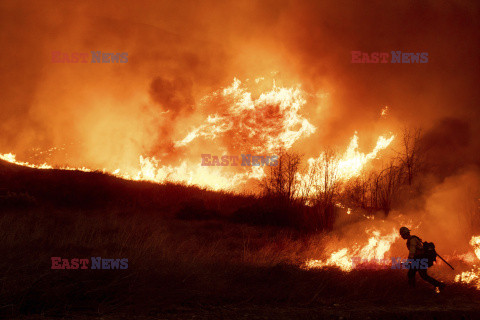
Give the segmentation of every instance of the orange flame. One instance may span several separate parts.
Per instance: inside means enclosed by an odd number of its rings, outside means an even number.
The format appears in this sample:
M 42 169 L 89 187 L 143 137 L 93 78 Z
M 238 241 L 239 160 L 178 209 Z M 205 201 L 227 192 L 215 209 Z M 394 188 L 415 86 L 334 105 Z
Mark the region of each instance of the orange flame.
M 391 233 L 382 236 L 380 232 L 376 230 L 366 232 L 373 234 L 368 240 L 367 244 L 363 246 L 354 245 L 351 249 L 345 248 L 336 251 L 325 261 L 312 259 L 305 262 L 302 267 L 306 269 L 329 267 L 337 267 L 346 272 L 352 271 L 355 267 L 353 260 L 355 258 L 359 258 L 368 261 L 381 260 L 385 259 L 385 254 L 389 251 L 392 244 L 399 236 L 397 230 L 394 229 Z
M 25 162 L 17 161 L 16 159 L 16 155 L 12 153 L 9 153 L 5 154 L 0 154 L 0 159 L 5 161 L 11 163 L 22 166 L 27 167 L 39 169 L 54 169 L 54 167 L 45 163 L 40 165 L 36 165 Z M 92 170 L 84 167 L 78 168 L 73 168 L 66 166 L 62 167 L 57 168 L 59 169 L 64 170 L 75 170 L 89 172 L 94 171 Z M 102 170 L 105 172 L 105 169 Z
M 314 133 L 316 129 L 307 119 L 300 114 L 301 109 L 306 103 L 305 94 L 299 86 L 290 88 L 277 87 L 274 82 L 272 90 L 260 94 L 257 98 L 252 98 L 252 93 L 248 91 L 241 81 L 235 78 L 231 85 L 204 98 L 202 103 L 219 102 L 226 106 L 221 114 L 212 114 L 207 117 L 204 123 L 190 130 L 183 139 L 173 142 L 176 148 L 186 147 L 196 139 L 219 140 L 227 136 L 230 145 L 222 149 L 223 154 L 228 150 L 239 154 L 245 151 L 257 154 L 271 154 L 282 148 L 288 151 L 295 142 Z M 200 158 L 188 158 L 178 165 L 169 165 L 154 157 L 145 157 L 140 155 L 138 168 L 114 168 L 100 170 L 118 177 L 131 180 L 143 180 L 161 183 L 169 181 L 210 188 L 214 190 L 234 190 L 251 179 L 262 179 L 265 174 L 264 167 L 242 167 L 243 171 L 228 170 L 224 167 L 202 167 Z M 356 132 L 346 151 L 337 161 L 338 179 L 347 180 L 354 176 L 358 175 L 367 162 L 376 157 L 379 151 L 387 148 L 393 139 L 393 135 L 389 138 L 379 137 L 376 145 L 372 152 L 365 154 L 358 151 L 358 136 Z M 23 166 L 41 169 L 55 169 L 52 165 L 47 164 L 35 165 L 27 162 L 17 161 L 14 153 L 0 155 L 0 159 Z M 322 160 L 326 154 L 320 154 L 319 158 L 312 158 L 307 161 L 309 167 Z M 73 168 L 66 166 L 57 169 L 71 170 L 94 171 L 88 168 Z M 307 179 L 300 175 L 299 179 Z
M 129 180 L 136 180 L 156 182 L 160 183 L 168 181 L 208 187 L 214 190 L 226 190 L 233 189 L 251 179 L 256 179 L 260 180 L 265 174 L 264 167 L 249 166 L 249 171 L 241 173 L 222 172 L 222 167 L 202 167 L 199 161 L 193 165 L 189 164 L 187 161 L 183 161 L 179 166 L 163 165 L 154 157 L 147 157 L 139 156 L 140 169 L 123 172 L 118 168 L 112 171 L 105 170 L 105 168 L 101 170 L 117 177 Z M 339 180 L 347 180 L 359 174 L 365 164 L 376 156 L 379 151 L 388 147 L 394 136 L 387 139 L 381 136 L 378 140 L 376 146 L 372 152 L 366 154 L 358 152 L 358 136 L 355 134 L 347 150 L 344 154 L 342 158 L 336 160 L 337 164 L 338 172 L 337 176 Z M 0 154 L 0 159 L 8 162 L 27 167 L 41 169 L 48 169 L 77 170 L 87 172 L 95 171 L 85 167 L 74 168 L 66 166 L 57 167 L 44 163 L 40 165 L 33 164 L 16 160 L 16 156 L 12 153 Z M 317 159 L 312 158 L 308 160 L 309 171 L 316 162 L 320 162 L 324 154 L 321 154 Z M 299 180 L 307 179 L 307 175 L 302 176 L 299 172 Z
M 355 132 L 345 153 L 341 156 L 330 160 L 328 172 L 325 172 L 325 164 L 329 161 L 325 152 L 321 153 L 318 158 L 312 158 L 308 159 L 308 167 L 305 174 L 298 173 L 298 179 L 303 182 L 303 186 L 307 186 L 309 194 L 314 194 L 319 191 L 323 191 L 324 185 L 320 184 L 314 184 L 308 182 L 313 180 L 314 181 L 324 181 L 326 174 L 330 175 L 331 182 L 347 181 L 350 179 L 359 175 L 366 164 L 373 159 L 375 159 L 380 151 L 386 149 L 394 139 L 394 135 L 391 135 L 389 139 L 382 136 L 378 138 L 375 148 L 368 154 L 363 153 L 358 150 L 358 134 Z
M 389 107 L 387 106 L 386 106 L 382 109 L 381 113 L 381 117 L 385 117 L 387 116 Z
M 479 290 L 480 290 L 480 267 L 476 267 L 476 265 L 473 266 L 475 267 L 471 269 L 473 270 L 462 272 L 461 274 L 457 274 L 455 277 L 455 282 L 460 282 L 468 284 L 472 284 L 474 286 Z M 480 260 L 480 236 L 473 236 L 469 243 L 469 244 L 473 246 L 475 254 L 477 258 L 477 260 Z
M 311 135 L 317 129 L 309 121 L 301 116 L 299 112 L 306 102 L 303 91 L 298 88 L 286 88 L 274 86 L 272 90 L 262 94 L 256 99 L 252 99 L 252 94 L 243 87 L 241 81 L 235 78 L 231 86 L 226 88 L 222 91 L 214 93 L 213 97 L 220 96 L 228 102 L 228 107 L 222 115 L 216 114 L 208 116 L 206 123 L 194 129 L 187 134 L 185 138 L 175 143 L 175 147 L 183 147 L 200 137 L 213 140 L 221 134 L 230 132 L 233 140 L 242 141 L 241 148 L 260 154 L 273 152 L 279 148 L 289 149 L 298 139 Z

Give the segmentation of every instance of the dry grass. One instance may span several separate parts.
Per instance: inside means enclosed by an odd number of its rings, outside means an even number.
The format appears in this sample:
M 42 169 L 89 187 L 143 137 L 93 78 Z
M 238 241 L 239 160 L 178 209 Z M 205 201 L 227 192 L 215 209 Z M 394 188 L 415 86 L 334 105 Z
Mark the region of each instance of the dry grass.
M 37 314 L 64 315 L 81 313 L 95 315 L 118 313 L 136 314 L 161 313 L 172 308 L 185 307 L 189 308 L 240 305 L 270 305 L 274 306 L 319 307 L 338 305 L 357 307 L 388 305 L 393 308 L 408 305 L 412 307 L 472 308 L 480 299 L 479 291 L 453 284 L 448 292 L 437 296 L 427 285 L 420 283 L 418 289 L 410 292 L 406 285 L 405 271 L 387 270 L 380 271 L 362 270 L 346 273 L 334 269 L 310 271 L 300 270 L 298 263 L 321 251 L 322 235 L 303 235 L 287 229 L 248 226 L 216 221 L 196 222 L 128 214 L 124 212 L 52 211 L 25 210 L 6 212 L 0 217 L 0 241 L 2 245 L 0 271 L 2 275 L 1 310 L 4 315 Z M 128 270 L 51 270 L 51 256 L 86 258 L 97 256 L 108 258 L 129 258 Z
M 359 270 L 347 273 L 332 269 L 306 271 L 299 268 L 299 264 L 309 258 L 322 256 L 324 236 L 283 227 L 254 226 L 231 222 L 229 216 L 256 199 L 176 185 L 158 185 L 120 181 L 98 173 L 87 174 L 40 171 L 5 168 L 0 164 L 0 191 L 9 189 L 0 194 L 0 315 L 17 318 L 29 315 L 94 317 L 123 318 L 152 314 L 168 318 L 234 318 L 243 313 L 252 317 L 273 315 L 280 319 L 291 319 L 295 313 L 310 318 L 317 316 L 365 314 L 368 310 L 393 310 L 385 318 L 391 318 L 392 312 L 407 313 L 444 312 L 468 315 L 479 311 L 480 292 L 461 285 L 451 285 L 448 291 L 437 296 L 428 285 L 420 282 L 416 291 L 407 289 L 405 270 Z M 128 270 L 51 270 L 51 256 L 67 258 L 129 258 Z

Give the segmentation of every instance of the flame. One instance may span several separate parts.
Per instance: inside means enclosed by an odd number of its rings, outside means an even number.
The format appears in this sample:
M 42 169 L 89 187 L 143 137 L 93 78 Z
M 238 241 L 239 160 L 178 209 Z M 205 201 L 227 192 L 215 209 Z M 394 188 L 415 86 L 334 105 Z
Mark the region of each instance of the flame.
M 382 109 L 381 113 L 381 117 L 385 117 L 387 116 L 389 107 L 387 106 L 386 106 Z
M 368 243 L 361 247 L 356 245 L 349 250 L 348 248 L 343 248 L 332 253 L 330 257 L 325 261 L 312 259 L 305 262 L 302 267 L 306 269 L 329 267 L 337 267 L 346 272 L 352 271 L 355 267 L 353 260 L 355 258 L 359 258 L 363 261 L 385 260 L 385 254 L 389 251 L 392 244 L 399 236 L 397 230 L 394 229 L 391 233 L 382 236 L 379 230 L 368 230 L 366 234 L 371 233 L 372 236 L 368 239 Z M 373 263 L 381 267 L 382 263 L 377 261 Z
M 471 245 L 474 247 L 474 251 L 478 259 L 480 260 L 480 236 L 473 236 L 469 243 Z
M 39 169 L 55 169 L 53 166 L 44 163 L 40 165 L 36 165 L 25 162 L 17 161 L 16 159 L 16 155 L 12 153 L 9 153 L 5 154 L 0 154 L 0 159 L 5 161 L 11 163 L 22 166 L 27 167 Z M 84 167 L 78 168 L 74 168 L 66 166 L 62 166 L 62 167 L 55 168 L 57 169 L 66 170 L 76 170 L 80 171 L 89 172 L 94 171 L 92 170 Z M 105 169 L 102 170 L 105 172 Z
M 262 94 L 256 99 L 252 99 L 252 94 L 243 87 L 241 81 L 235 78 L 232 85 L 203 100 L 216 99 L 229 103 L 227 109 L 221 114 L 208 115 L 206 123 L 191 130 L 182 140 L 175 142 L 175 147 L 185 147 L 196 139 L 201 138 L 213 140 L 226 133 L 230 134 L 232 142 L 243 141 L 241 146 L 233 145 L 232 148 L 238 148 L 259 154 L 270 153 L 274 152 L 280 148 L 288 149 L 299 139 L 313 134 L 316 129 L 308 120 L 301 116 L 299 112 L 306 103 L 304 97 L 305 93 L 299 88 L 288 88 L 278 87 L 274 84 L 272 90 Z
M 257 98 L 253 98 L 252 94 L 240 80 L 235 78 L 230 86 L 212 93 L 201 100 L 203 104 L 221 104 L 222 113 L 209 114 L 202 124 L 189 129 L 181 139 L 173 141 L 174 147 L 181 150 L 200 139 L 213 141 L 215 146 L 220 143 L 221 148 L 214 147 L 223 154 L 229 152 L 237 156 L 245 152 L 260 155 L 273 154 L 280 149 L 289 150 L 295 142 L 314 133 L 317 129 L 300 112 L 306 101 L 307 94 L 298 86 L 289 88 L 276 86 L 274 82 L 271 90 L 259 94 Z M 160 183 L 170 181 L 205 187 L 215 190 L 235 190 L 244 185 L 251 179 L 262 179 L 265 175 L 265 168 L 256 166 L 231 169 L 223 167 L 202 167 L 200 157 L 188 157 L 180 163 L 175 165 L 166 164 L 161 158 L 138 155 L 139 162 L 137 167 L 101 169 L 102 171 L 123 179 L 148 181 Z M 367 162 L 375 158 L 380 151 L 388 147 L 394 137 L 387 138 L 380 136 L 372 152 L 365 154 L 358 151 L 358 136 L 356 131 L 346 151 L 335 163 L 338 170 L 337 179 L 346 180 L 359 174 Z M 87 168 L 55 167 L 46 163 L 38 165 L 16 160 L 16 156 L 12 153 L 0 155 L 0 159 L 22 166 L 40 169 L 55 169 L 89 171 L 97 170 Z M 307 164 L 309 168 L 322 161 L 326 157 L 323 152 L 318 158 L 309 158 Z M 53 147 L 47 153 L 62 149 Z M 306 181 L 306 176 L 299 175 L 300 180 Z M 257 78 L 256 84 L 264 79 Z
M 193 168 L 189 168 L 185 160 L 180 166 L 161 166 L 156 158 L 144 158 L 140 156 L 141 169 L 132 180 L 138 180 L 156 182 L 164 182 L 166 181 L 184 183 L 188 185 L 208 186 L 213 190 L 231 189 L 245 182 L 249 179 L 260 179 L 265 175 L 263 167 L 251 167 L 251 170 L 243 173 L 229 174 L 222 173 L 220 167 L 204 167 L 199 164 Z M 125 178 L 130 179 L 130 176 L 119 176 Z
M 140 170 L 133 174 L 123 173 L 118 168 L 110 172 L 105 169 L 99 170 L 125 180 L 144 181 L 156 182 L 159 183 L 168 181 L 171 182 L 180 182 L 188 185 L 207 186 L 216 191 L 232 188 L 240 184 L 244 183 L 249 179 L 260 179 L 265 175 L 263 167 L 251 167 L 252 170 L 244 173 L 222 175 L 219 168 L 212 167 L 202 167 L 200 164 L 193 169 L 188 167 L 185 161 L 179 166 L 161 166 L 156 158 L 145 158 L 140 155 Z M 26 167 L 38 169 L 54 169 L 90 172 L 95 171 L 84 167 L 74 168 L 66 166 L 58 167 L 54 167 L 45 163 L 40 165 L 31 164 L 27 162 L 17 161 L 15 154 L 10 153 L 6 154 L 0 154 L 0 159 L 10 163 Z M 212 170 L 217 170 L 217 174 L 212 174 Z
M 217 167 L 203 167 L 199 164 L 193 167 L 189 166 L 185 160 L 180 166 L 162 166 L 156 158 L 144 158 L 140 156 L 141 169 L 134 177 L 135 180 L 145 180 L 155 182 L 174 181 L 193 185 L 208 186 L 214 190 L 231 189 L 246 182 L 248 179 L 260 179 L 265 176 L 265 172 L 264 167 L 251 167 L 251 170 L 243 173 L 228 173 L 222 172 L 222 169 Z M 337 163 L 339 180 L 347 180 L 359 174 L 367 162 L 375 158 L 380 151 L 386 149 L 394 139 L 393 135 L 388 139 L 380 136 L 374 149 L 370 153 L 365 154 L 358 151 L 358 136 L 356 132 L 342 158 L 338 159 Z M 218 116 L 208 118 L 207 122 L 214 125 L 218 121 L 222 124 L 218 127 L 211 127 L 207 130 L 207 126 L 198 128 L 189 133 L 179 144 L 188 144 L 196 138 L 201 135 L 214 137 L 216 134 L 229 127 L 226 122 L 224 117 L 220 122 Z M 291 134 L 279 135 L 281 143 L 285 147 L 289 146 L 301 136 L 300 129 L 295 135 Z M 310 170 L 314 163 L 321 161 L 325 155 L 321 154 L 318 159 L 309 159 L 308 162 Z M 270 141 L 262 152 L 270 151 L 274 150 L 276 146 L 273 141 Z M 290 120 L 292 126 L 297 125 L 296 113 L 291 113 Z M 307 175 L 302 176 L 299 172 L 298 176 L 300 180 L 308 181 Z M 226 91 L 237 89 L 237 85 L 233 88 L 225 89 Z M 130 178 L 130 176 L 120 176 L 126 178 Z
M 381 136 L 378 139 L 376 145 L 372 151 L 367 154 L 363 153 L 358 150 L 358 135 L 356 131 L 346 151 L 339 157 L 334 157 L 330 158 L 326 152 L 322 152 L 318 158 L 312 158 L 308 159 L 308 167 L 305 174 L 298 173 L 297 177 L 302 183 L 302 185 L 307 186 L 307 193 L 313 195 L 320 191 L 324 191 L 325 185 L 321 184 L 308 183 L 311 181 L 324 181 L 329 180 L 331 184 L 338 182 L 347 181 L 354 177 L 359 176 L 362 170 L 369 161 L 376 158 L 379 152 L 387 148 L 396 136 L 392 135 L 388 138 Z M 329 175 L 328 179 L 325 175 Z M 328 162 L 328 168 L 326 167 Z
M 475 268 L 470 271 L 466 271 L 459 274 L 455 276 L 455 282 L 460 282 L 474 285 L 479 291 L 480 289 L 480 268 Z
M 162 183 L 167 181 L 184 183 L 188 185 L 196 185 L 204 187 L 208 187 L 214 190 L 224 190 L 233 189 L 238 186 L 243 184 L 250 179 L 254 179 L 261 180 L 265 175 L 265 171 L 264 167 L 251 166 L 249 171 L 238 173 L 226 172 L 222 171 L 222 167 L 203 167 L 199 161 L 193 166 L 186 161 L 177 166 L 167 165 L 162 165 L 160 161 L 154 157 L 147 157 L 139 156 L 139 165 L 140 169 L 123 171 L 117 167 L 115 170 L 110 171 L 104 168 L 99 171 L 106 172 L 117 177 L 129 180 L 144 181 L 148 181 Z M 388 139 L 381 136 L 378 140 L 376 146 L 372 152 L 365 154 L 358 151 L 358 137 L 355 133 L 348 148 L 341 159 L 337 159 L 335 165 L 338 169 L 337 180 L 347 180 L 359 174 L 366 163 L 375 157 L 379 151 L 387 148 L 394 137 L 393 135 Z M 16 156 L 12 153 L 0 154 L 0 159 L 18 165 L 32 168 L 45 169 L 77 170 L 87 172 L 95 171 L 85 167 L 80 167 L 74 168 L 66 166 L 55 167 L 45 163 L 38 165 L 33 164 L 16 160 Z M 321 162 L 325 155 L 321 154 L 317 159 L 308 159 L 308 170 L 312 170 L 315 164 Z M 183 141 L 192 141 L 196 131 L 191 132 Z M 302 175 L 298 173 L 299 180 L 307 181 L 307 174 Z M 267 148 L 273 148 L 273 144 L 271 146 Z M 209 121 L 213 121 L 211 117 Z
M 387 139 L 382 136 L 379 137 L 376 145 L 372 152 L 365 154 L 358 151 L 358 135 L 359 134 L 355 133 L 351 140 L 350 144 L 347 150 L 341 159 L 337 163 L 339 177 L 343 180 L 347 180 L 359 174 L 361 170 L 367 162 L 377 157 L 378 152 L 387 148 L 394 139 L 394 135 Z
M 460 282 L 468 284 L 471 284 L 479 290 L 480 290 L 480 267 L 476 267 L 475 264 L 470 271 L 466 271 L 456 275 L 454 280 L 456 282 Z M 480 260 L 480 236 L 473 236 L 470 241 L 469 244 L 473 246 L 474 250 L 477 260 Z

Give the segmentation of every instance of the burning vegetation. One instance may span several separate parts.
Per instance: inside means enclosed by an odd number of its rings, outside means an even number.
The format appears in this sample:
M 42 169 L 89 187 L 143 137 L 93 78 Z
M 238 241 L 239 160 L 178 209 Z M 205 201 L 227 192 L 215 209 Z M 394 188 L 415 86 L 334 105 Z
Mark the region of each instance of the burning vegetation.
M 349 307 L 361 318 L 379 306 L 392 307 L 403 317 L 401 301 L 418 311 L 418 301 L 433 307 L 425 313 L 447 306 L 452 313 L 472 310 L 480 314 L 480 150 L 478 11 L 480 5 L 460 0 L 441 4 L 434 1 L 392 3 L 378 0 L 362 7 L 355 1 L 253 1 L 211 2 L 137 0 L 133 4 L 107 0 L 99 3 L 24 3 L 16 1 L 0 3 L 1 86 L 0 147 L 0 270 L 4 283 L 0 288 L 0 315 L 59 314 L 86 310 L 100 315 L 117 312 L 167 314 L 169 308 L 235 308 L 239 305 L 254 309 L 261 305 L 320 309 L 323 317 L 349 317 Z M 431 271 L 448 286 L 440 295 L 423 287 L 414 292 L 407 291 L 405 271 L 392 269 L 392 262 L 408 255 L 398 230 L 402 225 L 424 241 L 434 242 L 437 252 L 456 269 L 437 259 Z M 128 268 L 117 274 L 52 272 L 48 267 L 50 257 L 128 259 Z M 404 63 L 358 63 L 351 53 L 405 53 Z M 428 55 L 426 63 L 407 63 L 411 52 Z M 99 53 L 107 56 L 99 63 L 76 59 Z M 392 313 L 378 309 L 371 315 L 392 318 Z M 123 61 L 110 63 L 109 52 Z M 248 166 L 242 163 L 243 154 L 249 157 Z
M 176 148 L 184 147 L 199 139 L 218 141 L 229 135 L 233 143 L 226 145 L 227 150 L 251 150 L 262 154 L 274 153 L 278 155 L 277 166 L 252 166 L 240 168 L 220 168 L 200 166 L 201 159 L 185 161 L 177 167 L 161 165 L 158 159 L 140 156 L 140 168 L 136 173 L 128 174 L 119 169 L 110 172 L 104 168 L 100 171 L 126 180 L 145 181 L 163 184 L 168 183 L 181 183 L 218 191 L 238 192 L 240 184 L 257 185 L 250 194 L 253 203 L 239 209 L 233 214 L 234 220 L 263 225 L 279 225 L 309 231 L 330 231 L 341 234 L 339 241 L 331 240 L 321 245 L 325 247 L 324 259 L 310 258 L 299 264 L 301 268 L 310 269 L 336 267 L 347 273 L 368 263 L 370 268 L 386 268 L 385 261 L 394 258 L 392 246 L 398 238 L 398 226 L 407 225 L 428 232 L 434 231 L 421 228 L 430 208 L 412 208 L 413 203 L 433 190 L 426 176 L 438 174 L 429 160 L 436 147 L 428 146 L 428 136 L 419 129 L 404 128 L 396 142 L 394 133 L 388 137 L 380 136 L 371 152 L 362 154 L 359 149 L 359 138 L 357 133 L 352 137 L 346 150 L 340 153 L 337 148 L 326 148 L 319 156 L 306 159 L 291 148 L 297 139 L 314 133 L 316 128 L 300 115 L 303 101 L 298 89 L 276 88 L 252 101 L 251 94 L 240 87 L 240 81 L 235 80 L 232 86 L 213 94 L 209 98 L 227 97 L 229 108 L 223 115 L 214 114 L 207 117 L 207 123 L 194 129 L 183 139 L 175 143 Z M 476 255 L 474 259 L 466 253 L 455 252 L 448 256 L 474 268 L 456 275 L 454 281 L 474 285 L 480 288 L 478 284 L 479 271 L 475 269 L 479 254 L 478 250 L 479 236 L 473 234 L 470 243 L 474 248 Z M 44 170 L 53 170 L 53 166 L 45 163 L 38 165 L 17 161 L 14 153 L 0 155 L 2 160 L 21 166 Z M 474 231 L 479 219 L 478 206 L 459 214 L 467 216 L 462 221 Z M 469 201 L 478 201 L 478 187 L 475 172 L 465 174 L 475 180 L 467 182 L 473 197 Z M 97 170 L 84 168 L 56 167 L 61 170 L 92 172 Z M 255 122 L 264 123 L 270 117 L 276 120 L 266 129 Z M 199 211 L 199 207 L 189 207 L 186 211 Z M 364 263 L 355 263 L 354 259 L 359 259 Z M 330 251 L 330 256 L 325 256 Z

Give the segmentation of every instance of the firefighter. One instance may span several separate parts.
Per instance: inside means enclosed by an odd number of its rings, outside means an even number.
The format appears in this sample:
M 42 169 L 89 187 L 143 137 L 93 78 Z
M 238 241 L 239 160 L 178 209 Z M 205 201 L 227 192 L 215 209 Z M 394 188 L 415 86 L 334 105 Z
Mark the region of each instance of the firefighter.
M 409 251 L 408 259 L 423 259 L 428 258 L 424 251 L 423 247 L 423 243 L 420 238 L 414 235 L 410 235 L 410 230 L 406 227 L 400 227 L 400 234 L 403 239 L 407 240 L 407 247 Z M 422 279 L 428 282 L 437 288 L 442 289 L 445 287 L 445 284 L 429 276 L 426 268 L 417 268 L 411 266 L 407 274 L 409 286 L 415 287 L 415 277 L 417 270 L 420 275 Z

